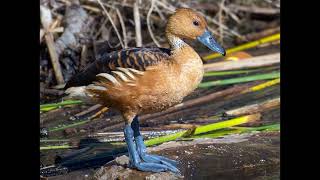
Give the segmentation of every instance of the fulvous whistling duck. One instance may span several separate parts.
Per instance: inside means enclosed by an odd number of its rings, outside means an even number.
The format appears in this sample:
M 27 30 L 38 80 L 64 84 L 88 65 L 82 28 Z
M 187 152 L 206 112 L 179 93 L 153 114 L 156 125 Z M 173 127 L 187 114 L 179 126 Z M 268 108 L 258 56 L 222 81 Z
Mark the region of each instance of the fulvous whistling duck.
M 106 53 L 78 74 L 73 77 L 66 85 L 66 93 L 69 97 L 83 100 L 87 102 L 95 102 L 119 110 L 125 121 L 124 133 L 129 155 L 131 166 L 142 171 L 150 171 L 155 172 L 166 171 L 179 172 L 176 166 L 177 162 L 161 156 L 147 154 L 143 139 L 139 130 L 139 126 L 138 115 L 159 112 L 179 103 L 198 86 L 202 79 L 204 73 L 202 60 L 195 50 L 183 41 L 183 39 L 198 40 L 210 49 L 219 53 L 225 56 L 225 50 L 216 41 L 212 35 L 208 30 L 206 21 L 202 15 L 188 8 L 179 8 L 169 19 L 166 28 L 166 37 L 170 45 L 170 49 L 160 48 L 132 48 Z

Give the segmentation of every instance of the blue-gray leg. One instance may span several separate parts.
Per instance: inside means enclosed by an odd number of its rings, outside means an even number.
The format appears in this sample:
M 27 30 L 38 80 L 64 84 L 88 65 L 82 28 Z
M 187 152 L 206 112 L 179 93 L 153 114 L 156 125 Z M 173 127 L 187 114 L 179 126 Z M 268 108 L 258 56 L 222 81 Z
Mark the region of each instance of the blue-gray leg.
M 125 139 L 127 144 L 130 161 L 131 166 L 132 166 L 142 171 L 160 172 L 169 170 L 171 169 L 167 166 L 163 164 L 151 163 L 145 162 L 141 162 L 141 160 L 138 153 L 133 140 L 133 131 L 130 125 L 126 125 L 124 131 Z
M 134 138 L 137 151 L 139 155 L 144 162 L 151 163 L 162 164 L 167 166 L 172 172 L 176 172 L 179 173 L 179 171 L 176 166 L 177 166 L 177 162 L 168 158 L 157 155 L 153 155 L 147 154 L 147 150 L 145 144 L 144 144 L 142 135 L 140 134 L 139 125 L 138 116 L 136 116 L 131 124 L 134 134 Z

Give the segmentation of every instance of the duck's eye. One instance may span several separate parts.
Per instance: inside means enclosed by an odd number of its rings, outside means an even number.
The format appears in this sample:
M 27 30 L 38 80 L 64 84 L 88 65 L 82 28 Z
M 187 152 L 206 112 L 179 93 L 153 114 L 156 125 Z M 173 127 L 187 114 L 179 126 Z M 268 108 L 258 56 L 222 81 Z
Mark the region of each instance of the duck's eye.
M 199 26 L 199 22 L 197 21 L 193 21 L 193 25 L 198 26 Z

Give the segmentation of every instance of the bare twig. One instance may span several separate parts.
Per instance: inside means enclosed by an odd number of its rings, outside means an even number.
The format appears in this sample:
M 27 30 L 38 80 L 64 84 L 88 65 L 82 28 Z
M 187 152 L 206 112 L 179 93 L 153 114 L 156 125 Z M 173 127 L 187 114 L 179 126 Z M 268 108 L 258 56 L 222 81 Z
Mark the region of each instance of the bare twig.
M 94 34 L 94 39 L 97 39 L 100 34 L 101 34 L 103 27 L 106 27 L 104 26 L 108 23 L 109 19 L 107 18 L 105 18 L 102 24 L 98 30 L 97 31 L 95 35 Z
M 80 67 L 83 68 L 85 67 L 85 63 L 87 51 L 87 47 L 88 46 L 84 45 L 82 47 L 80 61 Z
M 157 12 L 162 21 L 165 21 L 167 19 L 165 17 L 158 7 L 159 6 L 155 6 L 155 9 Z
M 230 4 L 228 7 L 234 11 L 243 11 L 248 13 L 259 14 L 272 16 L 270 15 L 279 15 L 280 13 L 280 9 L 276 8 L 263 8 L 255 6 L 243 6 L 235 4 Z
M 136 0 L 133 7 L 134 20 L 135 24 L 135 29 L 136 41 L 136 45 L 137 47 L 141 47 L 142 45 L 141 28 L 140 16 L 139 9 L 139 0 Z
M 238 37 L 239 38 L 243 39 L 242 35 L 241 35 L 235 31 L 229 28 L 225 25 L 220 23 L 213 18 L 209 16 L 205 15 L 204 15 L 208 21 L 209 21 L 215 24 L 220 27 L 220 26 L 225 30 L 229 32 L 233 35 Z
M 125 23 L 124 22 L 121 14 L 118 8 L 115 8 L 116 12 L 120 22 L 122 29 L 123 36 L 124 40 L 123 39 L 124 43 L 124 47 L 127 48 L 128 46 L 127 36 L 126 31 Z
M 150 16 L 153 10 L 155 2 L 154 0 L 151 1 L 151 6 L 149 12 L 148 10 L 147 19 L 147 24 L 150 35 L 155 44 L 159 47 L 160 47 L 160 44 L 159 43 L 154 36 L 154 35 L 151 28 L 150 20 Z
M 43 37 L 45 33 L 46 32 L 42 29 L 40 29 L 40 44 L 42 41 Z
M 106 107 L 103 107 L 103 108 L 88 118 L 89 119 L 94 119 L 98 117 L 102 114 L 108 111 L 110 109 Z
M 122 39 L 118 30 L 115 25 L 115 24 L 112 19 L 110 15 L 107 11 L 104 6 L 101 2 L 100 0 L 97 0 L 100 5 L 108 18 L 117 35 L 117 36 L 122 47 L 123 49 L 124 45 Z
M 176 8 L 173 6 L 165 2 L 160 1 L 156 1 L 156 3 L 162 7 L 167 10 L 171 13 L 175 12 Z
M 79 118 L 80 118 L 99 109 L 101 109 L 103 106 L 99 104 L 95 104 L 97 105 L 92 106 L 89 108 L 83 111 L 78 113 L 75 115 L 74 116 L 74 117 Z
M 92 6 L 86 5 L 81 5 L 82 8 L 83 6 L 83 8 L 91 11 L 97 13 L 101 13 L 101 10 L 98 8 Z
M 220 4 L 219 3 L 220 8 L 218 13 L 219 23 L 222 24 L 223 24 L 222 19 L 223 18 L 222 14 L 224 7 L 225 0 L 222 0 Z M 221 44 L 223 45 L 223 30 L 222 26 L 219 26 L 219 30 L 220 36 L 219 36 Z
M 231 11 L 228 7 L 224 6 L 223 5 L 223 9 L 227 15 L 229 15 L 236 23 L 240 24 L 241 22 L 237 15 Z
M 64 28 L 62 27 L 57 27 L 59 28 L 55 28 L 51 30 L 50 31 L 50 32 L 55 33 L 60 33 L 64 32 Z

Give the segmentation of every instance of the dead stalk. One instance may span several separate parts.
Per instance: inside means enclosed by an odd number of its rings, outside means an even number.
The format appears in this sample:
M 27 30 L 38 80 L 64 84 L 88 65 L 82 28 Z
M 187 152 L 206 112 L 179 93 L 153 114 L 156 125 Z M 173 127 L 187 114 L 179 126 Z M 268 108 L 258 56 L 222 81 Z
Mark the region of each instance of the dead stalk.
M 160 45 L 158 41 L 156 39 L 152 31 L 151 26 L 150 20 L 150 16 L 153 10 L 155 2 L 154 0 L 151 1 L 151 6 L 148 12 L 147 17 L 147 22 L 148 30 L 152 39 L 157 46 L 158 47 L 160 47 Z
M 141 47 L 142 45 L 141 27 L 140 17 L 139 8 L 139 0 L 136 0 L 133 7 L 134 20 L 135 24 L 135 29 L 136 41 L 136 45 L 137 47 Z
M 220 4 L 219 3 L 220 8 L 218 13 L 219 23 L 222 24 L 223 24 L 223 15 L 222 15 L 224 7 L 225 0 L 222 0 Z M 222 26 L 219 26 L 219 30 L 220 36 L 219 36 L 221 44 L 223 45 L 223 30 Z
M 126 27 L 121 14 L 118 8 L 115 8 L 117 14 L 120 22 L 121 28 L 122 26 L 122 30 L 124 41 L 123 39 L 124 43 L 124 47 L 126 48 L 128 47 L 128 43 L 126 31 Z
M 105 13 L 109 20 L 116 33 L 120 43 L 123 49 L 124 45 L 122 39 L 118 30 L 115 25 L 115 24 L 112 19 L 110 15 L 105 8 L 103 4 L 102 4 L 100 0 L 97 0 L 99 4 Z
M 50 32 L 50 27 L 52 27 L 52 18 L 51 11 L 45 7 L 44 6 L 40 6 L 41 17 L 41 22 L 45 31 L 45 36 L 44 34 L 45 39 L 48 49 L 52 65 L 53 65 L 53 69 L 55 74 L 56 80 L 58 84 L 64 84 L 64 80 L 59 61 L 58 56 L 56 49 L 52 32 Z

